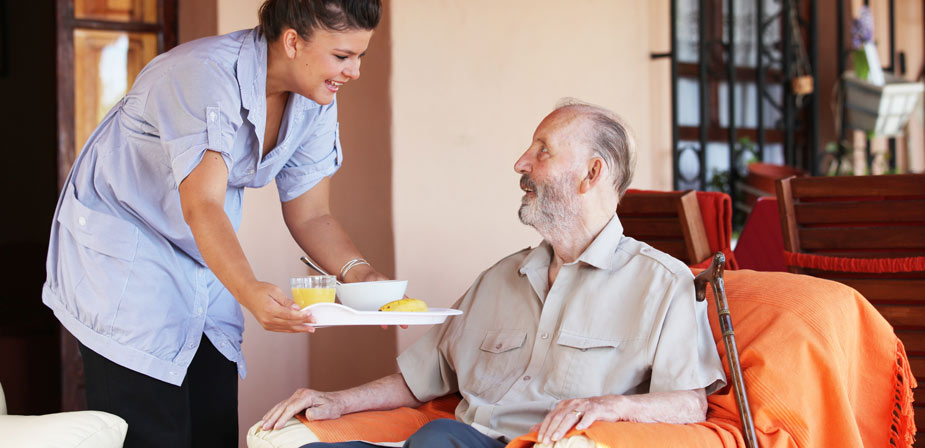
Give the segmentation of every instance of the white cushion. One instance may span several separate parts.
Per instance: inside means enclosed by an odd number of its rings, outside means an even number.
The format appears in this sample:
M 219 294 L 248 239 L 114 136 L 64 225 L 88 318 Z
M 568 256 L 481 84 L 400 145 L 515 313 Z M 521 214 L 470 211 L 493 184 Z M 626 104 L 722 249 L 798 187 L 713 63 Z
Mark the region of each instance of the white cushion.
M 77 411 L 35 416 L 0 415 L 0 444 L 4 447 L 30 447 L 41 448 L 45 447 L 116 448 L 122 447 L 128 424 L 120 417 L 100 411 Z
M 599 445 L 592 440 L 582 435 L 578 435 L 570 437 L 564 438 L 550 444 L 536 443 L 533 448 L 605 448 L 605 445 Z
M 274 431 L 267 431 L 259 430 L 261 423 L 256 424 L 248 430 L 246 438 L 248 448 L 298 448 L 307 443 L 319 442 L 319 440 L 313 432 L 299 420 L 293 418 L 285 423 L 284 427 Z
M 2 387 L 2 385 L 0 385 L 0 415 L 5 415 L 7 412 L 4 393 Z

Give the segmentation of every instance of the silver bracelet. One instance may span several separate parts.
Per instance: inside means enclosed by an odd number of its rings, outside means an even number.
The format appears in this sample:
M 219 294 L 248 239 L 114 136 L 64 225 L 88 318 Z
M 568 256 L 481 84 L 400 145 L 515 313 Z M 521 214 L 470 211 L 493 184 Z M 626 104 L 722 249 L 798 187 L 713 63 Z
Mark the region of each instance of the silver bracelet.
M 346 282 L 346 276 L 349 271 L 354 267 L 361 265 L 370 265 L 365 259 L 361 258 L 356 258 L 349 261 L 344 264 L 340 271 L 340 275 L 341 281 Z

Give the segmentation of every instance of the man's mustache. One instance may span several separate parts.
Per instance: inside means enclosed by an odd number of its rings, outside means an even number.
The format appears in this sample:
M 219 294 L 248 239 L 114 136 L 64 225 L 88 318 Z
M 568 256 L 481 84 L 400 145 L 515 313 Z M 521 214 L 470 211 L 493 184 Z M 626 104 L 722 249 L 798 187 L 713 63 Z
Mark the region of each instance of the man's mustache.
M 520 180 L 520 186 L 522 190 L 528 190 L 536 192 L 536 184 L 531 180 L 527 174 L 523 174 Z

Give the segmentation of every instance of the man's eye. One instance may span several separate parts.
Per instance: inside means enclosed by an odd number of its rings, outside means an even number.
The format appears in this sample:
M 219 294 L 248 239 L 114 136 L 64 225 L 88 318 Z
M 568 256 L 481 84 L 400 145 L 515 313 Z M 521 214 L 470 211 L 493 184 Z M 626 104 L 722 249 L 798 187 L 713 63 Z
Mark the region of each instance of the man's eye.
M 546 147 L 542 147 L 540 150 L 540 152 L 544 153 L 548 153 L 548 149 Z
M 341 60 L 346 60 L 348 57 L 349 56 L 335 55 L 335 57 Z

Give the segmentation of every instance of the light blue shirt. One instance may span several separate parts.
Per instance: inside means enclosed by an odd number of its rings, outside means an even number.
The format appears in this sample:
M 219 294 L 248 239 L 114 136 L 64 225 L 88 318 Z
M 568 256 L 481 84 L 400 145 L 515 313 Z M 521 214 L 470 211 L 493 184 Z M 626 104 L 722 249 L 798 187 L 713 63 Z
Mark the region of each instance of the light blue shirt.
M 198 165 L 207 148 L 221 153 L 229 170 L 225 211 L 236 231 L 241 221 L 243 187 L 262 187 L 275 179 L 281 201 L 294 199 L 337 171 L 343 159 L 338 136 L 336 102 L 323 106 L 297 94 L 291 94 L 280 126 L 278 143 L 266 156 L 261 158 L 266 120 L 266 40 L 254 29 L 189 42 L 155 58 L 142 70 L 130 91 L 107 115 L 89 139 L 74 164 L 59 199 L 52 226 L 43 299 L 63 325 L 84 345 L 118 364 L 174 385 L 180 385 L 204 333 L 226 358 L 236 363 L 242 378 L 247 372 L 241 349 L 244 322 L 240 305 L 206 266 L 182 213 L 177 185 Z

